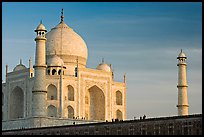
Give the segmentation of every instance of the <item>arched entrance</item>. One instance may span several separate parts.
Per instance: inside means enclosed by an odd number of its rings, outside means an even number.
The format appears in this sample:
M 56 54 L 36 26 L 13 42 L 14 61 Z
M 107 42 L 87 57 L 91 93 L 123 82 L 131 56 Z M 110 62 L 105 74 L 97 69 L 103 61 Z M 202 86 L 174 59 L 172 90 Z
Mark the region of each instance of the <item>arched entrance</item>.
M 13 91 L 11 92 L 10 99 L 10 110 L 9 115 L 10 113 L 10 119 L 14 119 L 23 118 L 24 116 L 24 96 L 23 91 L 20 87 L 16 86 L 18 87 L 15 87 Z
M 92 86 L 94 87 L 89 88 L 88 93 L 89 91 L 89 119 L 92 120 L 105 120 L 105 98 L 104 94 L 102 90 L 96 86 Z
M 47 109 L 47 113 L 48 117 L 57 117 L 57 108 L 55 106 L 51 105 L 49 105 Z

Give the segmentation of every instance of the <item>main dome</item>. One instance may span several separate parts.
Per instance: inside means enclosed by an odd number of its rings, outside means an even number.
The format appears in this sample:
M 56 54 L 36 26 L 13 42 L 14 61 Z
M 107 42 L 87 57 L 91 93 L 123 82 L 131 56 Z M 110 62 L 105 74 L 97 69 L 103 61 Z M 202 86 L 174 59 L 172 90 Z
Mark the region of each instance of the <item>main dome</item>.
M 87 55 L 88 57 L 88 52 L 86 44 L 82 38 L 80 36 L 64 23 L 64 21 L 61 21 L 57 26 L 51 29 L 46 35 L 47 40 L 46 43 L 46 58 L 48 59 L 55 55 L 59 56 L 63 61 L 65 64 L 70 63 L 75 63 L 77 58 L 81 65 L 86 65 Z

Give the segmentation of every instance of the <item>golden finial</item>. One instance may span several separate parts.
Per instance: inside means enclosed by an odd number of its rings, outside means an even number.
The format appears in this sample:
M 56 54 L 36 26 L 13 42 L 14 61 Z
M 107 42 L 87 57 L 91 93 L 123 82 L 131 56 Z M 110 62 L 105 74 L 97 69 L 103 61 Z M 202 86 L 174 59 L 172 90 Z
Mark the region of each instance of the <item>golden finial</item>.
M 104 58 L 102 58 L 102 64 L 104 64 Z
M 22 64 L 22 59 L 20 59 L 20 64 Z
M 63 13 L 63 9 L 62 7 L 61 16 L 61 22 L 64 22 L 64 17 Z

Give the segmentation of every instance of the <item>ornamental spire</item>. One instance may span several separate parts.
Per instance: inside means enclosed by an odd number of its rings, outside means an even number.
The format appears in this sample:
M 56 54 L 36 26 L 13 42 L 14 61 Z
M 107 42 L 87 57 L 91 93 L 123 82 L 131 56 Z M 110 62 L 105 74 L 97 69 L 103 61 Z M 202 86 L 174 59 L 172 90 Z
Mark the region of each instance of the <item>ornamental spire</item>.
M 29 68 L 32 68 L 32 61 L 30 56 L 29 61 Z
M 8 65 L 6 63 L 6 75 L 7 77 L 8 69 Z
M 124 75 L 124 83 L 126 83 L 126 72 Z
M 64 22 L 64 17 L 63 13 L 63 9 L 62 7 L 61 16 L 61 22 Z
M 104 64 L 104 58 L 102 58 L 102 64 Z
M 20 64 L 22 64 L 22 59 L 20 59 Z

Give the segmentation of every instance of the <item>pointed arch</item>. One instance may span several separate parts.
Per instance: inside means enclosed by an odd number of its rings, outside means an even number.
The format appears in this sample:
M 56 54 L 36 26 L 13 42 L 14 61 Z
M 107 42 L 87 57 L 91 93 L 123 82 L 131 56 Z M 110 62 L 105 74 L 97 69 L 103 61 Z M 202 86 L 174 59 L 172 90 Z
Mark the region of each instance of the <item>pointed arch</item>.
M 58 75 L 61 75 L 61 69 L 58 70 Z
M 116 117 L 118 120 L 122 120 L 123 119 L 122 114 L 122 112 L 118 109 L 116 112 Z
M 57 72 L 56 69 L 53 69 L 52 71 L 52 75 L 56 75 Z
M 55 85 L 51 84 L 50 84 L 47 89 L 48 93 L 47 91 L 47 100 L 57 100 L 57 89 Z
M 49 105 L 47 109 L 47 116 L 50 117 L 57 117 L 57 108 L 55 106 L 51 105 Z
M 74 101 L 74 88 L 70 85 L 68 85 L 68 100 L 70 101 Z
M 121 91 L 117 90 L 119 91 L 116 91 L 116 105 L 122 105 L 122 95 Z
M 23 90 L 19 87 L 17 87 L 19 86 L 15 87 L 13 91 L 11 92 L 10 97 L 10 110 L 9 115 L 10 113 L 10 119 L 14 119 L 23 118 L 24 116 L 24 94 Z
M 91 120 L 105 120 L 105 96 L 103 92 L 100 88 L 95 85 L 93 86 L 92 87 L 88 89 L 89 95 L 89 110 L 88 112 L 90 113 L 88 113 L 90 121 Z
M 74 116 L 74 111 L 73 107 L 69 105 L 67 108 L 68 112 L 68 118 L 73 118 Z

